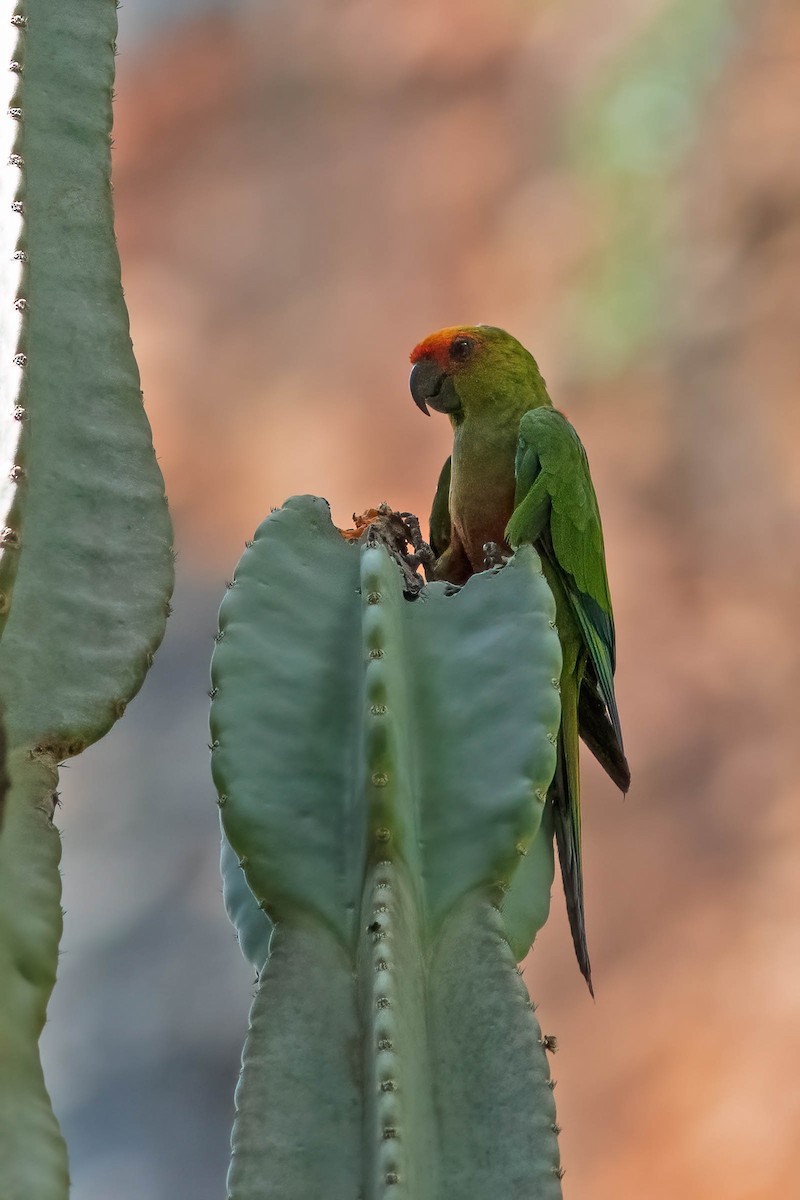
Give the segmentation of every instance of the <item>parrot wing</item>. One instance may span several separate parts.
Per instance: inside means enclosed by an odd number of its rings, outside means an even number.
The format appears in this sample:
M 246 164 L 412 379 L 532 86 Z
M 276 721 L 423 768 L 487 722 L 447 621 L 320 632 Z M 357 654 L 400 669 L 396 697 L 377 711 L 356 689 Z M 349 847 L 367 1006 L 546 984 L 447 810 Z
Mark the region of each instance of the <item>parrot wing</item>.
M 613 683 L 615 664 L 615 631 L 605 563 L 604 545 L 599 510 L 585 451 L 575 430 L 562 414 L 547 406 L 528 411 L 521 419 L 516 463 L 516 505 L 505 534 L 512 548 L 527 542 L 538 543 L 557 571 L 588 652 L 587 681 L 608 717 L 604 723 L 595 710 L 593 723 L 598 730 L 609 721 L 617 746 L 613 755 L 620 778 L 628 777 Z M 588 713 L 592 707 L 589 696 L 583 706 Z M 592 740 L 586 742 L 595 751 Z
M 451 478 L 451 460 L 449 456 L 441 471 L 432 507 L 430 518 L 430 545 L 437 559 L 441 557 L 448 548 L 451 538 L 451 520 L 449 506 L 449 497 Z
M 581 737 L 594 756 L 615 784 L 625 794 L 630 788 L 630 769 L 603 700 L 590 661 L 585 670 L 579 695 L 579 729 Z

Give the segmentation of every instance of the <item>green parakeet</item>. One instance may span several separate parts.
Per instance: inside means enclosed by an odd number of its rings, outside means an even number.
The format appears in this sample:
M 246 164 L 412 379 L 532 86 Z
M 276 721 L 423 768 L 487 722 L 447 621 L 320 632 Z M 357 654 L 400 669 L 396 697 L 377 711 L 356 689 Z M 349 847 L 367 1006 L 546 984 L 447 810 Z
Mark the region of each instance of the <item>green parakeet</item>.
M 543 572 L 554 595 L 563 662 L 560 684 L 562 711 L 555 775 L 549 792 L 570 926 L 580 968 L 592 992 L 591 972 L 585 929 L 581 842 L 579 734 L 623 793 L 630 783 L 614 691 L 615 637 L 600 517 L 585 451 L 572 425 L 553 406 L 534 358 L 514 337 L 496 327 L 449 327 L 427 337 L 412 351 L 411 393 L 420 410 L 447 413 L 454 431 L 453 451 L 441 474 L 431 514 L 431 546 L 436 557 L 433 577 L 459 584 L 485 567 L 488 542 L 506 551 L 531 542 L 541 556 Z

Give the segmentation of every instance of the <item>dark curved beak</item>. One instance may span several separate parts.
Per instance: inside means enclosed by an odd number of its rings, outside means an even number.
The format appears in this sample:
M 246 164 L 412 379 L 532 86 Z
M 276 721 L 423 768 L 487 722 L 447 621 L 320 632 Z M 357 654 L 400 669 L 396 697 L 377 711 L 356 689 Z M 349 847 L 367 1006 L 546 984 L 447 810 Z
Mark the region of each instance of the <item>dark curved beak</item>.
M 428 402 L 435 398 L 440 392 L 446 377 L 434 361 L 424 358 L 415 364 L 411 372 L 409 383 L 411 393 L 416 405 L 425 415 L 429 415 Z

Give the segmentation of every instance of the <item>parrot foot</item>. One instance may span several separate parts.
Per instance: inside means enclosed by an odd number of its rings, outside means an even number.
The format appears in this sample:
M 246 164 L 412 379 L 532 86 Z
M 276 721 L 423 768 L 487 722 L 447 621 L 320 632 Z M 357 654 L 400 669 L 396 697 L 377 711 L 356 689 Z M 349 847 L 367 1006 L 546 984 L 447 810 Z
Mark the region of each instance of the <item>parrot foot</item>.
M 487 542 L 482 547 L 484 555 L 484 570 L 488 570 L 503 567 L 508 560 L 502 553 L 500 548 L 496 542 Z

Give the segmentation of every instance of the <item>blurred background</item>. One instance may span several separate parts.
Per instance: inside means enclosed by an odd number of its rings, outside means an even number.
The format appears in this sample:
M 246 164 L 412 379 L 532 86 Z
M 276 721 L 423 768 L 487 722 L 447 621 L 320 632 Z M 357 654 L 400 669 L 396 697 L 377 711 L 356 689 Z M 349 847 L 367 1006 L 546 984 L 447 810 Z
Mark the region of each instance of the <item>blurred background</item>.
M 118 234 L 135 348 L 177 529 L 179 581 L 166 640 L 143 691 L 115 732 L 63 771 L 65 937 L 44 1052 L 55 1104 L 71 1146 L 75 1200 L 209 1200 L 223 1196 L 234 1086 L 253 982 L 223 913 L 217 870 L 217 815 L 207 766 L 207 670 L 218 602 L 244 543 L 269 507 L 305 490 L 328 496 L 338 523 L 380 500 L 425 515 L 450 435 L 445 419 L 425 421 L 407 394 L 408 350 L 439 325 L 485 321 L 507 327 L 535 352 L 556 404 L 566 410 L 586 444 L 602 509 L 619 638 L 618 693 L 634 783 L 625 802 L 584 753 L 587 908 L 597 999 L 592 1004 L 575 965 L 558 885 L 552 917 L 525 969 L 544 1030 L 559 1037 L 555 1072 L 567 1200 L 754 1200 L 795 1194 L 800 1166 L 800 835 L 799 754 L 800 470 L 800 9 L 794 0 L 304 0 L 128 0 L 121 10 L 114 160 Z

